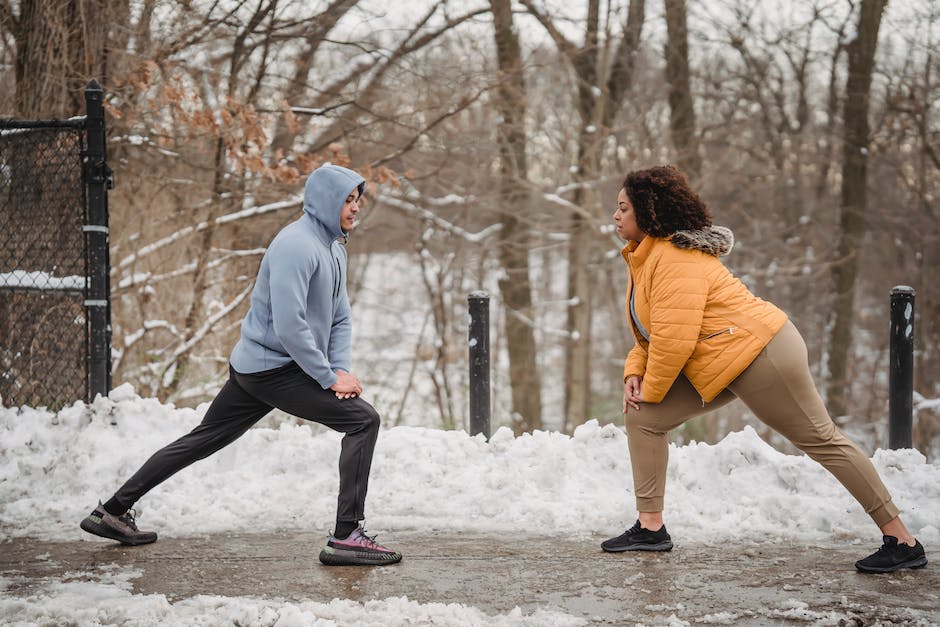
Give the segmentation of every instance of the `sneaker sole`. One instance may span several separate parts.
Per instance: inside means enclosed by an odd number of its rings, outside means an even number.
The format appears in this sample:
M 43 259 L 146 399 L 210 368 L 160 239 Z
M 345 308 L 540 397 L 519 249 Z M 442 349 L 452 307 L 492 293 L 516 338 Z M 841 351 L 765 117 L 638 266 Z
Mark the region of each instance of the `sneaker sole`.
M 673 550 L 673 543 L 670 541 L 654 544 L 641 544 L 629 545 L 622 547 L 616 547 L 610 548 L 602 546 L 602 550 L 606 552 L 617 553 L 621 552 L 634 551 L 661 552 L 667 552 Z
M 857 570 L 864 573 L 889 573 L 904 569 L 917 569 L 924 568 L 927 564 L 927 558 L 925 556 L 893 566 L 881 568 L 882 567 L 868 567 L 857 564 L 856 565 Z
M 131 539 L 115 532 L 106 526 L 97 524 L 85 518 L 80 524 L 81 529 L 89 533 L 100 537 L 117 541 L 124 545 L 131 546 L 137 546 L 155 542 L 157 538 L 149 539 Z
M 394 564 L 399 562 L 403 559 L 401 553 L 370 553 L 326 547 L 319 553 L 319 561 L 326 566 L 378 566 Z

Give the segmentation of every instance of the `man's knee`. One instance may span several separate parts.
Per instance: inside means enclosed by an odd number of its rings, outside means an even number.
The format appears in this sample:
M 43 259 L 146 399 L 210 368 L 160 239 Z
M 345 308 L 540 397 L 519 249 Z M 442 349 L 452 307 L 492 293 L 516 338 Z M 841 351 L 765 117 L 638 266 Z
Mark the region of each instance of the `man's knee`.
M 362 400 L 359 414 L 362 429 L 368 431 L 378 431 L 381 421 L 380 416 L 373 406 Z

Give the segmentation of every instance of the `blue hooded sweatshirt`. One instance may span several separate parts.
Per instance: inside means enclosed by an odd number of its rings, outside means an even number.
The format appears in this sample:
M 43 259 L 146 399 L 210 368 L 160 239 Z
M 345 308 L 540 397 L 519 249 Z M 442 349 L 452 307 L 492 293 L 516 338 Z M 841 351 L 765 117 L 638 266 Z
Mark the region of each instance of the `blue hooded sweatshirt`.
M 316 169 L 306 180 L 302 217 L 282 229 L 274 239 L 263 256 L 251 299 L 250 308 L 242 324 L 240 339 L 233 350 L 230 360 L 232 367 L 239 373 L 250 374 L 280 367 L 294 361 L 326 390 L 337 381 L 336 370 L 350 371 L 351 320 L 346 285 L 346 250 L 337 240 L 345 235 L 340 226 L 341 211 L 348 195 L 357 189 L 360 196 L 364 189 L 364 178 L 350 169 L 328 164 Z

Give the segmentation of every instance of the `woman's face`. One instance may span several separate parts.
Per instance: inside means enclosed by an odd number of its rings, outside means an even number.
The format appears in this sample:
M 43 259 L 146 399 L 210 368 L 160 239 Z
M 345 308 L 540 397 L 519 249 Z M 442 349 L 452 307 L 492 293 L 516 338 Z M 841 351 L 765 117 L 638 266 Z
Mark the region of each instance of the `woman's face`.
M 635 218 L 634 209 L 630 201 L 625 189 L 621 189 L 617 201 L 617 208 L 613 215 L 617 233 L 620 238 L 624 240 L 633 240 L 639 242 L 643 240 L 646 235 L 638 226 Z

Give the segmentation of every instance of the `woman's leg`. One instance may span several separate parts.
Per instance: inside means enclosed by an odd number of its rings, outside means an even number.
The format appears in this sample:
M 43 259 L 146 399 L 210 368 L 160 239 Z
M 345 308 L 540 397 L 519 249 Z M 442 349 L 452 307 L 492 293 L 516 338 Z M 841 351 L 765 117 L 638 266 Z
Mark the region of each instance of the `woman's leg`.
M 710 403 L 704 404 L 702 398 L 684 375 L 680 375 L 661 403 L 641 403 L 639 411 L 630 409 L 625 416 L 628 441 L 634 478 L 634 485 L 637 508 L 642 526 L 655 531 L 662 525 L 662 516 L 668 455 L 668 442 L 667 433 L 691 418 L 714 410 L 731 402 L 736 397 L 726 389 Z
M 789 321 L 751 364 L 729 387 L 762 421 L 786 437 L 796 446 L 831 472 L 856 499 L 881 529 L 889 528 L 903 535 L 898 538 L 903 542 L 911 538 L 898 519 L 898 511 L 869 458 L 841 433 L 831 419 L 816 389 L 809 370 L 805 343 L 796 328 Z

